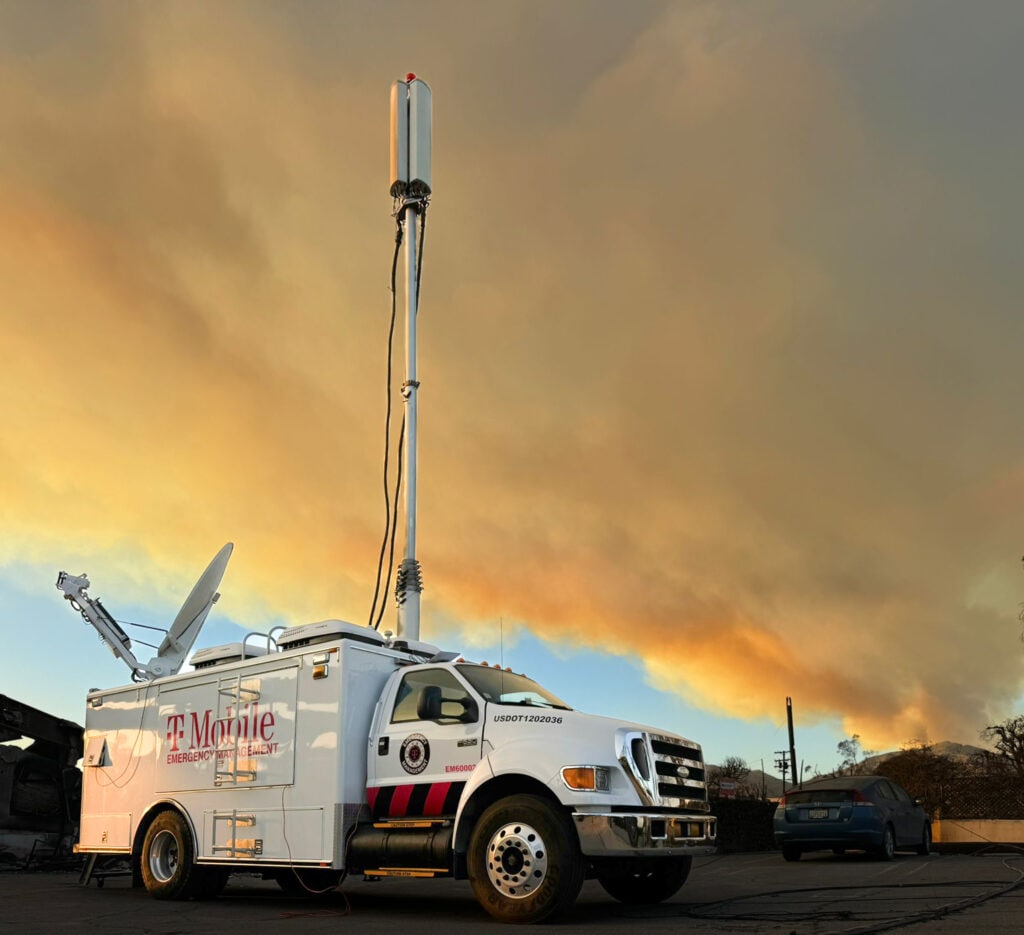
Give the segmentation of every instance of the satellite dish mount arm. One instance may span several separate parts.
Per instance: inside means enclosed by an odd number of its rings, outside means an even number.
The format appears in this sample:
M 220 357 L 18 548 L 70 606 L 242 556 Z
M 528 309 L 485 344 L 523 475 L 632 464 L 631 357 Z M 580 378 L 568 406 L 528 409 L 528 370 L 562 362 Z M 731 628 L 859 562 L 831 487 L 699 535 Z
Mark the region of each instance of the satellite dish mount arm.
M 131 640 L 120 626 L 99 600 L 91 597 L 86 593 L 91 583 L 86 575 L 75 576 L 62 571 L 59 575 L 56 585 L 75 610 L 96 629 L 102 640 L 116 657 L 120 658 L 132 671 L 132 678 L 137 681 L 145 681 L 154 677 L 147 666 L 143 666 L 131 650 Z
M 217 591 L 233 549 L 233 543 L 227 543 L 214 558 L 192 590 L 158 648 L 157 653 L 145 664 L 141 664 L 131 650 L 131 640 L 98 599 L 91 598 L 87 593 L 90 583 L 86 575 L 74 576 L 61 571 L 56 584 L 66 598 L 97 631 L 114 654 L 130 667 L 134 681 L 146 681 L 175 674 L 181 669 L 213 605 L 219 598 Z

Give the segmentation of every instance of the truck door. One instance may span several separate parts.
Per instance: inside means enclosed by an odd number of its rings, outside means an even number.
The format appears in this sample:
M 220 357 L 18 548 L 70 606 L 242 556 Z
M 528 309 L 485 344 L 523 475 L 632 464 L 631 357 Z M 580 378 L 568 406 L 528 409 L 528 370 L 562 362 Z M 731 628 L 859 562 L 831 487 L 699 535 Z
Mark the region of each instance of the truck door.
M 393 697 L 387 701 L 389 710 L 381 711 L 380 728 L 368 759 L 368 800 L 375 818 L 436 817 L 454 815 L 464 784 L 481 759 L 482 703 L 448 668 L 409 669 L 403 676 Z

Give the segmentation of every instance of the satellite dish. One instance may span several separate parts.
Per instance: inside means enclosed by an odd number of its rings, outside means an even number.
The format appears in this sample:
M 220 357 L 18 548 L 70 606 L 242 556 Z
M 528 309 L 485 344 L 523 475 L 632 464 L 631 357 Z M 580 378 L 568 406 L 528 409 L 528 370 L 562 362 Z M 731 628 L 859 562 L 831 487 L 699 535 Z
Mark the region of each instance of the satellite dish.
M 227 543 L 216 555 L 199 579 L 186 599 L 157 651 L 157 655 L 150 661 L 147 667 L 155 676 L 175 674 L 179 670 L 199 633 L 211 608 L 219 597 L 217 591 L 233 551 L 233 543 Z

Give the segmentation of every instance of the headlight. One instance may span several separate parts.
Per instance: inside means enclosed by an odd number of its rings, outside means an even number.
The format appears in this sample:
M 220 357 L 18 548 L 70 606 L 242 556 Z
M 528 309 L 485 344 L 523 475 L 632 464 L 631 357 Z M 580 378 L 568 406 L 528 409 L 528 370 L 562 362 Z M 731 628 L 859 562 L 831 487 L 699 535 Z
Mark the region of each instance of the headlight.
M 561 777 L 567 788 L 576 791 L 608 791 L 610 782 L 609 768 L 601 766 L 569 766 L 561 768 Z

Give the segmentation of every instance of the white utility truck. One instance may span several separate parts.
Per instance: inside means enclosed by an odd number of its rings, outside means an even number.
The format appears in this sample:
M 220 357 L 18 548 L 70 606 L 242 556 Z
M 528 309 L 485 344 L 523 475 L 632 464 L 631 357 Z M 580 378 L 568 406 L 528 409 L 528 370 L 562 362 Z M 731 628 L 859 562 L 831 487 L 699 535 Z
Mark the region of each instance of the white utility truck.
M 658 902 L 676 893 L 688 875 L 692 856 L 714 848 L 714 819 L 709 815 L 702 752 L 696 743 L 659 729 L 583 714 L 525 676 L 494 666 L 470 663 L 420 642 L 389 639 L 372 628 L 332 619 L 193 653 L 193 671 L 147 677 L 183 646 L 176 633 L 212 607 L 219 575 L 204 574 L 207 593 L 193 593 L 168 638 L 178 649 L 143 666 L 131 657 L 131 643 L 99 602 L 88 597 L 88 578 L 62 575 L 58 585 L 100 632 L 113 632 L 117 648 L 143 682 L 88 693 L 79 853 L 130 855 L 148 892 L 160 899 L 216 896 L 232 871 L 261 871 L 292 890 L 334 888 L 345 872 L 382 876 L 468 878 L 478 899 L 493 916 L 506 921 L 536 922 L 572 905 L 585 878 L 594 875 L 611 895 L 626 902 Z
M 88 693 L 79 853 L 128 856 L 147 890 L 158 899 L 216 896 L 232 871 L 262 872 L 290 890 L 328 891 L 345 875 L 467 878 L 486 911 L 506 922 L 536 922 L 571 907 L 585 878 L 594 876 L 612 896 L 630 903 L 658 902 L 674 894 L 686 880 L 693 856 L 714 850 L 715 820 L 709 813 L 702 749 L 695 743 L 666 731 L 580 713 L 526 676 L 495 666 L 471 663 L 419 641 L 420 570 L 415 557 L 416 400 L 415 329 L 418 293 L 416 226 L 430 194 L 430 91 L 413 74 L 392 88 L 392 186 L 399 224 L 406 225 L 406 290 L 405 475 L 406 552 L 398 573 L 398 636 L 335 619 L 285 628 L 194 653 L 190 671 L 180 671 L 213 604 L 232 549 L 230 543 L 214 558 L 148 663 L 136 659 L 130 639 L 100 601 L 88 595 L 89 578 L 61 573 L 56 585 L 132 671 L 133 685 Z

